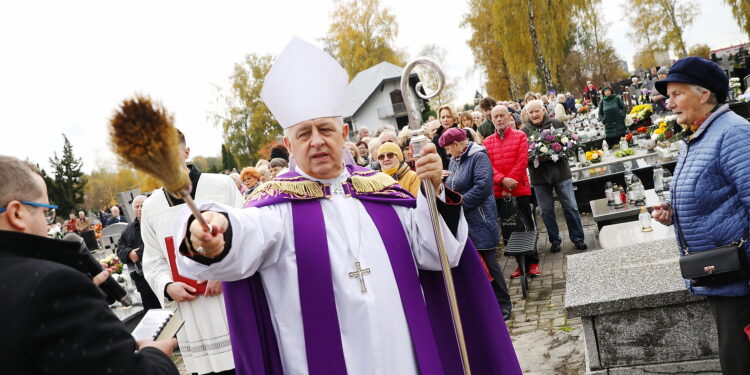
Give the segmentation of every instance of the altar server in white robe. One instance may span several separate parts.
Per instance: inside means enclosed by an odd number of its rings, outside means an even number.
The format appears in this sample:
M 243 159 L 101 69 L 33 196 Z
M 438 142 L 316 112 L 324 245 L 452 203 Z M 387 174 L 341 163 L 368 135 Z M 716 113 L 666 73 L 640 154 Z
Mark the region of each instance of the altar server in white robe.
M 204 279 L 192 280 L 178 273 L 174 261 L 173 224 L 177 213 L 185 205 L 183 201 L 167 195 L 160 187 L 143 204 L 141 233 L 144 244 L 143 267 L 145 277 L 157 297 L 165 308 L 175 307 L 185 322 L 177 337 L 186 369 L 189 373 L 208 374 L 234 374 L 234 366 L 223 296 L 220 281 L 208 281 Z M 196 166 L 186 166 L 192 185 L 191 196 L 196 200 L 209 200 L 219 202 L 232 207 L 242 207 L 243 199 L 231 177 L 218 174 L 201 173 Z M 184 135 L 178 130 L 181 151 L 187 161 L 190 149 L 186 147 Z
M 341 118 L 341 105 L 348 80 L 346 73 L 332 58 L 307 42 L 295 38 L 279 57 L 266 77 L 261 97 L 284 129 L 284 141 L 295 162 L 290 173 L 259 188 L 249 200 L 270 198 L 286 189 L 273 187 L 295 182 L 330 187 L 330 195 L 320 199 L 341 341 L 347 374 L 419 374 L 418 365 L 392 264 L 378 229 L 362 202 L 349 189 L 352 176 L 360 177 L 377 173 L 349 168 L 345 163 L 345 144 L 349 130 Z M 191 277 L 203 279 L 237 280 L 261 273 L 284 374 L 308 374 L 308 361 L 302 317 L 298 273 L 298 259 L 291 203 L 287 201 L 264 206 L 239 209 L 220 203 L 198 202 L 204 217 L 222 231 L 231 230 L 231 248 L 225 248 L 223 233 L 211 235 L 192 225 L 188 247 L 205 255 L 178 256 L 177 262 L 182 273 Z M 413 269 L 441 270 L 428 204 L 421 193 L 417 199 L 416 208 L 394 205 L 400 225 L 407 236 L 413 259 Z M 467 237 L 467 225 L 460 207 L 454 207 L 455 219 L 452 231 L 441 217 L 440 226 L 451 267 L 459 263 Z M 441 182 L 442 165 L 433 145 L 429 143 L 415 166 L 421 179 L 432 182 L 443 205 L 449 192 L 458 201 L 461 197 L 445 189 Z M 183 243 L 190 213 L 184 209 L 175 220 L 175 242 Z M 368 272 L 357 276 L 356 272 L 364 269 Z

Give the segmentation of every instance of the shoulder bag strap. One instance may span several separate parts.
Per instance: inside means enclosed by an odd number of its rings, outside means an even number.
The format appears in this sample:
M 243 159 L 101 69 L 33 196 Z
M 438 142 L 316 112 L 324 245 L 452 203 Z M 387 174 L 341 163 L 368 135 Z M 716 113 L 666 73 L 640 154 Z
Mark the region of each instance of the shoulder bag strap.
M 682 254 L 686 256 L 689 255 L 689 250 L 685 239 L 680 226 L 678 217 L 677 212 L 674 208 L 670 206 L 672 210 L 672 212 L 674 220 L 674 224 L 677 230 L 678 240 L 679 241 Z

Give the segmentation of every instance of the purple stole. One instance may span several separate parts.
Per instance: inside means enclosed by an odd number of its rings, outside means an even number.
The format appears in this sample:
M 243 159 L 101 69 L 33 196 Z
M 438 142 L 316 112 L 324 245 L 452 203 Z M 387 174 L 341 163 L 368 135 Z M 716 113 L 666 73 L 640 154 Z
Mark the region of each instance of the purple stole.
M 414 199 L 386 199 L 382 196 L 354 195 L 362 202 L 379 231 L 391 263 L 411 337 L 420 374 L 462 374 L 460 358 L 441 272 L 420 270 L 417 274 L 408 239 L 392 204 L 414 206 Z M 335 304 L 323 213 L 318 199 L 291 199 L 303 329 L 305 338 L 308 370 L 310 375 L 347 374 Z M 478 374 L 522 374 L 504 321 L 478 255 L 471 242 L 467 241 L 460 263 L 453 271 L 472 372 Z M 260 274 L 245 279 L 224 283 L 225 301 L 237 374 L 283 374 L 276 340 Z M 279 203 L 274 198 L 269 204 Z

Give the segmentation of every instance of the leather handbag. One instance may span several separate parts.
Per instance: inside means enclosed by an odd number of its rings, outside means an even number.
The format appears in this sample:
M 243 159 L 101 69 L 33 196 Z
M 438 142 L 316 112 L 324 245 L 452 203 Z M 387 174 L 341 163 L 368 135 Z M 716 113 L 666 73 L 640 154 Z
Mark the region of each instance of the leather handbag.
M 712 286 L 732 283 L 734 282 L 750 280 L 750 272 L 743 244 L 747 241 L 747 231 L 740 241 L 724 246 L 705 251 L 691 253 L 683 236 L 676 213 L 674 211 L 674 217 L 683 256 L 679 258 L 679 262 L 682 278 L 691 280 L 691 286 Z
M 501 201 L 499 207 L 498 215 L 500 223 L 500 229 L 504 243 L 507 243 L 514 232 L 523 232 L 527 231 L 527 227 L 517 205 L 516 197 L 504 197 Z
M 529 255 L 537 252 L 538 236 L 538 232 L 529 225 L 524 218 L 519 209 L 515 198 L 505 199 L 504 197 L 503 204 L 512 206 L 514 219 L 517 225 L 514 225 L 513 230 L 509 231 L 507 242 L 505 245 L 504 255 L 511 256 Z

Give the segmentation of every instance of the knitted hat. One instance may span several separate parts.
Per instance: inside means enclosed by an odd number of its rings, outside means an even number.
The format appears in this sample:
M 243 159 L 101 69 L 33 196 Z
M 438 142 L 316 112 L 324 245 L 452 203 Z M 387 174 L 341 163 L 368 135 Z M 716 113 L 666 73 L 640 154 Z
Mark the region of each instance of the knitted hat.
M 395 154 L 400 163 L 405 159 L 404 158 L 402 151 L 398 145 L 392 142 L 386 142 L 379 147 L 377 152 L 377 156 L 390 152 Z
M 455 142 L 459 142 L 463 141 L 467 139 L 466 131 L 462 129 L 456 128 L 450 128 L 441 135 L 439 139 L 439 143 L 440 147 L 444 147 L 447 145 L 453 144 Z
M 728 95 L 729 79 L 726 73 L 715 63 L 700 57 L 691 56 L 676 61 L 669 70 L 668 76 L 664 79 L 656 82 L 654 87 L 663 95 L 667 95 L 667 82 L 677 82 L 698 85 L 714 93 L 719 103 L 723 103 L 726 99 Z

